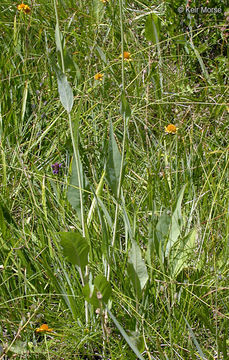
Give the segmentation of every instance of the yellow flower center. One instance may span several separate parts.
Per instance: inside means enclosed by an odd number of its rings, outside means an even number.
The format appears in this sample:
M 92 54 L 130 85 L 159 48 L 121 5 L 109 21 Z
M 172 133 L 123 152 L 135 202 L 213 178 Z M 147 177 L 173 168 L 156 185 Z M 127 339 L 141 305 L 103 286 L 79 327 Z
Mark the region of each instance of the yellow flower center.
M 131 56 L 131 54 L 129 52 L 125 51 L 124 51 L 123 55 L 124 59 L 129 60 Z
M 165 132 L 167 133 L 176 134 L 177 130 L 178 130 L 176 126 L 172 124 L 169 124 L 169 125 L 165 127 Z
M 100 73 L 98 73 L 94 75 L 94 79 L 97 80 L 102 81 L 102 79 L 104 75 Z
M 24 12 L 26 14 L 30 13 L 31 10 L 29 6 L 25 4 L 21 3 L 23 4 L 19 4 L 17 7 L 18 10 Z
M 51 332 L 54 330 L 50 328 L 49 328 L 47 324 L 43 324 L 38 328 L 36 330 L 37 333 L 42 332 Z

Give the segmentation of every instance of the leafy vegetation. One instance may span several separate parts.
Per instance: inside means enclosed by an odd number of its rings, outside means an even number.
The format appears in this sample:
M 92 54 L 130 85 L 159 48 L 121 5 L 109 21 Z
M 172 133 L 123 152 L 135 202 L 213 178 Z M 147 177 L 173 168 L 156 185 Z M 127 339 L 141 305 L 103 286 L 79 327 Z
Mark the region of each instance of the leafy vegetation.
M 0 170 L 0 313 L 0 359 L 191 359 L 227 359 L 229 319 L 228 294 L 229 197 L 228 180 L 229 173 L 228 68 L 228 33 L 229 11 L 224 1 L 159 1 L 97 0 L 85 1 L 77 0 L 29 1 L 24 5 L 2 0 L 0 6 L 1 33 Z

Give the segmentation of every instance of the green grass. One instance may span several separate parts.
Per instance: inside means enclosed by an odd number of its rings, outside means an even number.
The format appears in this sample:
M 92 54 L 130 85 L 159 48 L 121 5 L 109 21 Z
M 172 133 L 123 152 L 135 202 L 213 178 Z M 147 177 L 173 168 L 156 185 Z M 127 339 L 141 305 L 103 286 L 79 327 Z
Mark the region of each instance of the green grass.
M 30 14 L 19 13 L 16 3 L 2 0 L 0 5 L 1 41 L 0 72 L 1 76 L 0 111 L 0 359 L 151 359 L 228 359 L 229 308 L 228 301 L 229 188 L 228 51 L 227 41 L 228 11 L 224 2 L 211 1 L 205 6 L 222 9 L 220 13 L 192 15 L 178 12 L 178 8 L 187 4 L 183 1 L 111 1 L 103 4 L 100 0 L 82 1 L 29 1 Z M 35 331 L 46 322 L 53 332 L 40 334 Z M 178 129 L 176 134 L 166 134 L 165 127 L 173 123 Z M 123 50 L 131 53 L 131 62 L 119 57 Z M 51 164 L 61 163 L 59 174 L 53 174 Z M 104 75 L 102 81 L 93 79 L 96 72 Z M 199 7 L 194 0 L 190 7 Z

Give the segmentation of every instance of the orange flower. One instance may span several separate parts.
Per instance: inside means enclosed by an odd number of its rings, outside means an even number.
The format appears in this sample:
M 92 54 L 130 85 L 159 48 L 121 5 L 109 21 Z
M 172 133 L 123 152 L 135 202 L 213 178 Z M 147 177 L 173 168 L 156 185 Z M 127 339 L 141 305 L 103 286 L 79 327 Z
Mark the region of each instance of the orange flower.
M 25 14 L 29 14 L 31 10 L 29 6 L 22 3 L 23 4 L 19 4 L 17 7 L 18 10 L 24 12 Z
M 123 53 L 123 57 L 125 61 L 130 61 L 131 59 L 131 54 L 129 52 L 125 51 Z M 120 58 L 122 58 L 122 54 L 121 53 Z
M 40 333 L 45 332 L 51 332 L 54 330 L 50 328 L 49 328 L 47 324 L 42 324 L 40 327 L 35 330 L 37 332 L 35 333 L 39 333 L 42 332 Z
M 105 74 L 98 73 L 94 75 L 94 79 L 97 80 L 102 81 L 102 79 L 104 75 Z
M 178 129 L 175 125 L 171 124 L 167 125 L 165 128 L 165 132 L 168 133 L 172 134 L 176 134 Z

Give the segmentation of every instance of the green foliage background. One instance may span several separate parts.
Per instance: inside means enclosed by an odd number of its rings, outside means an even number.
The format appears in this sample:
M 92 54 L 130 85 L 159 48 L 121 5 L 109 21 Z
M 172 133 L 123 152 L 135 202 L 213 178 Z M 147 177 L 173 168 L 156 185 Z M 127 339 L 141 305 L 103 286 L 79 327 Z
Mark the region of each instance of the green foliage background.
M 218 13 L 190 13 L 186 1 L 113 0 L 104 3 L 99 0 L 81 1 L 64 0 L 46 2 L 42 0 L 27 2 L 32 11 L 28 15 L 18 11 L 16 2 L 2 0 L 0 6 L 1 39 L 0 74 L 0 220 L 0 359 L 16 358 L 21 359 L 189 359 L 227 359 L 229 310 L 228 305 L 228 243 L 229 239 L 228 140 L 229 133 L 228 72 L 228 33 L 229 11 L 224 1 L 189 2 L 190 9 L 200 8 L 217 9 Z M 45 322 L 54 332 L 38 335 L 34 330 Z M 178 129 L 175 135 L 165 133 L 165 126 L 173 123 Z M 131 54 L 131 62 L 120 58 L 123 49 Z M 51 164 L 61 163 L 59 174 L 53 174 Z M 101 82 L 94 79 L 96 72 L 104 75 Z

